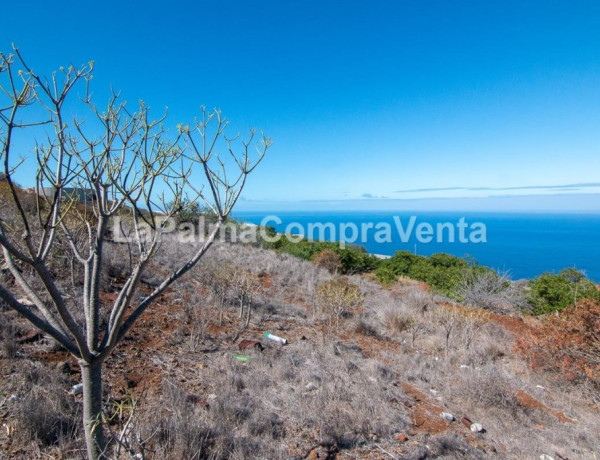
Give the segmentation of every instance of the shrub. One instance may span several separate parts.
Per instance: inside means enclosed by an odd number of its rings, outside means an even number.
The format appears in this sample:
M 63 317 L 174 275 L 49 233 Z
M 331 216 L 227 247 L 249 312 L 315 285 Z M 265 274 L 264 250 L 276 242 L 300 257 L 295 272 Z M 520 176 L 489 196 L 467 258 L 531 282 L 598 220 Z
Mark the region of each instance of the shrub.
M 531 337 L 522 337 L 518 344 L 518 349 L 528 356 L 532 367 L 559 372 L 572 382 L 581 382 L 588 381 L 600 390 L 600 302 L 589 300 L 582 300 L 575 306 L 568 307 L 556 315 L 548 317 L 542 328 Z
M 574 268 L 563 269 L 559 274 L 545 273 L 538 277 L 530 281 L 529 285 L 531 289 L 530 296 L 530 301 L 533 307 L 533 313 L 537 315 L 549 313 L 562 310 L 569 306 L 574 305 L 581 299 L 591 299 L 600 300 L 600 293 L 592 282 L 584 276 L 584 274 Z
M 80 413 L 78 405 L 65 391 L 66 383 L 63 376 L 53 371 L 40 367 L 33 367 L 28 369 L 23 385 L 28 389 L 27 393 L 23 398 L 18 400 L 15 413 L 19 436 L 23 436 L 28 441 L 37 440 L 41 446 L 57 445 L 62 446 L 72 443 L 79 437 L 81 430 Z
M 331 273 L 338 273 L 342 266 L 340 259 L 340 255 L 334 251 L 330 249 L 322 249 L 314 258 L 313 262 L 318 266 L 323 268 L 327 270 Z
M 384 284 L 391 284 L 402 276 L 425 282 L 438 291 L 457 300 L 461 300 L 459 290 L 464 274 L 488 269 L 461 258 L 443 253 L 434 254 L 429 257 L 415 255 L 407 251 L 398 251 L 392 258 L 382 261 L 375 272 L 377 279 Z
M 375 272 L 376 277 L 379 282 L 385 286 L 392 285 L 398 281 L 398 276 L 392 268 L 388 266 L 380 266 Z
M 363 302 L 363 296 L 358 287 L 350 282 L 345 278 L 339 278 L 325 282 L 317 287 L 317 305 L 321 311 L 327 316 L 329 325 L 338 328 L 340 319 L 346 314 L 356 312 Z
M 17 356 L 18 346 L 16 336 L 16 330 L 13 324 L 9 320 L 8 323 L 4 317 L 3 320 L 0 324 L 0 345 L 1 355 L 9 359 L 13 359 Z
M 263 241 L 262 246 L 268 249 L 272 249 L 290 254 L 301 259 L 314 261 L 321 252 L 328 251 L 328 254 L 334 253 L 339 256 L 340 270 L 341 274 L 353 274 L 369 272 L 374 270 L 379 267 L 380 259 L 375 256 L 370 254 L 361 246 L 351 245 L 341 248 L 338 243 L 318 241 L 312 241 L 303 238 L 298 241 L 291 241 L 287 236 L 283 235 L 277 241 L 271 242 Z M 273 236 L 270 229 L 267 227 L 267 234 Z
M 489 310 L 499 313 L 504 313 L 511 312 L 514 308 L 527 309 L 528 304 L 526 295 L 523 288 L 510 280 L 506 274 L 500 274 L 492 270 L 479 268 L 481 269 L 472 270 L 465 272 L 458 292 L 461 299 L 466 305 L 483 308 Z

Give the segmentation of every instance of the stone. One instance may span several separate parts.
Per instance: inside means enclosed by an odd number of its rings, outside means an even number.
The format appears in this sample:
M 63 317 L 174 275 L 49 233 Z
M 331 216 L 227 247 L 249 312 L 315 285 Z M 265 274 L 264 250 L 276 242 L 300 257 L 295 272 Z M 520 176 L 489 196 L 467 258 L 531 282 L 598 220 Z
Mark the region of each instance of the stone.
M 451 422 L 455 420 L 455 418 L 452 413 L 446 412 L 442 412 L 440 415 L 442 418 L 446 420 Z
M 72 389 L 71 390 L 71 394 L 76 395 L 82 394 L 83 392 L 83 384 L 81 383 L 79 384 L 73 385 Z

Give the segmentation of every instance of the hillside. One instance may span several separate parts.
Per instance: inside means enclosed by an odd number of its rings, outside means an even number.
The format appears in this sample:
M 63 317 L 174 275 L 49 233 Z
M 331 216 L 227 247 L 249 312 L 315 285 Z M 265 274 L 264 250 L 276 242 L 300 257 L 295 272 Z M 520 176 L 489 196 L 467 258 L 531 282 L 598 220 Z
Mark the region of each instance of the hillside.
M 547 353 L 557 341 L 550 333 L 562 324 L 517 314 L 501 315 L 478 308 L 462 306 L 431 292 L 426 284 L 405 279 L 385 288 L 368 275 L 347 277 L 350 286 L 358 287 L 357 301 L 335 306 L 324 293 L 335 276 L 324 269 L 291 256 L 249 246 L 222 243 L 212 247 L 204 260 L 181 282 L 149 309 L 107 362 L 105 401 L 114 443 L 114 458 L 260 458 L 417 459 L 434 458 L 563 459 L 596 458 L 600 449 L 598 367 L 592 367 L 598 355 L 553 363 Z M 0 458 L 81 458 L 85 448 L 80 431 L 81 397 L 73 386 L 80 382 L 77 365 L 70 355 L 4 307 L 0 313 L 2 355 L 0 369 Z M 103 301 L 111 302 L 127 268 L 125 248 L 111 244 L 106 250 L 110 265 L 103 275 Z M 188 252 L 188 246 L 167 240 L 137 295 L 146 296 L 157 276 Z M 264 337 L 265 331 L 287 339 L 285 346 Z M 253 306 L 245 328 L 247 309 L 240 318 L 239 304 Z M 585 302 L 578 311 L 596 311 L 597 303 Z M 574 349 L 578 331 L 570 331 L 574 338 L 562 348 Z M 598 337 L 598 323 L 590 325 L 592 337 Z M 570 325 L 578 312 L 568 311 Z M 10 284 L 9 277 L 3 273 L 1 283 Z M 580 344 L 579 356 L 590 351 Z

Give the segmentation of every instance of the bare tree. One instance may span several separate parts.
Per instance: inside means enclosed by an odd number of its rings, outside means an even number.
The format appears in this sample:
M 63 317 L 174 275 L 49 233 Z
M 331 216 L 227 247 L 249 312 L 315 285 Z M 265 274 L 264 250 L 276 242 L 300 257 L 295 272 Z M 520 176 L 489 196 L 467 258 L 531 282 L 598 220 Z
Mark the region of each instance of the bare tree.
M 0 54 L 0 160 L 9 198 L 3 205 L 0 220 L 0 246 L 12 278 L 12 284 L 0 283 L 0 299 L 61 344 L 79 361 L 83 382 L 83 420 L 89 459 L 107 458 L 108 454 L 103 425 L 102 398 L 102 371 L 104 361 L 152 302 L 199 261 L 213 242 L 239 197 L 248 176 L 262 160 L 272 142 L 263 135 L 255 144 L 253 130 L 245 142 L 226 135 L 227 122 L 217 110 L 210 112 L 202 109 L 201 117 L 190 125 L 178 125 L 176 133 L 170 136 L 164 125 L 166 115 L 156 120 L 150 118 L 149 109 L 141 102 L 133 111 L 113 92 L 105 109 L 93 105 L 88 88 L 92 78 L 93 62 L 80 68 L 66 67 L 45 79 L 33 71 L 15 47 L 14 54 Z M 208 235 L 180 265 L 166 273 L 150 294 L 142 299 L 135 293 L 141 278 L 161 243 L 161 236 L 178 206 L 167 208 L 165 197 L 174 203 L 183 203 L 191 193 L 192 201 L 201 200 L 216 215 L 216 223 Z M 100 297 L 104 246 L 107 242 L 108 230 L 117 219 L 125 220 L 129 229 L 131 269 L 113 305 L 103 306 Z M 68 285 L 55 265 L 58 250 L 68 251 L 77 264 L 82 279 L 75 295 L 67 295 Z M 13 178 L 18 166 L 35 169 L 35 193 L 18 188 Z M 36 139 L 31 158 L 15 158 L 26 139 Z M 81 118 L 81 110 L 87 110 L 87 117 Z

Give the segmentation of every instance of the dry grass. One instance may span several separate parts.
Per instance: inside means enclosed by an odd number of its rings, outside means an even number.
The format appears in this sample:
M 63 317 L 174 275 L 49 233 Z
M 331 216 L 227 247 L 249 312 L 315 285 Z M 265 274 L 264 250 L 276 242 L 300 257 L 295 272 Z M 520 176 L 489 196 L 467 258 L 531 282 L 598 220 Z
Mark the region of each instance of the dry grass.
M 514 351 L 514 336 L 483 309 L 454 305 L 424 290 L 420 285 L 407 282 L 385 289 L 366 277 L 354 276 L 347 278 L 363 295 L 362 309 L 337 330 L 324 329 L 324 319 L 316 311 L 318 287 L 335 279 L 327 270 L 286 255 L 240 245 L 218 244 L 208 252 L 204 261 L 155 309 L 163 314 L 159 329 L 173 326 L 164 343 L 154 341 L 150 363 L 159 363 L 159 378 L 145 398 L 140 397 L 128 437 L 132 449 L 148 458 L 304 458 L 317 446 L 330 453 L 339 452 L 341 458 L 382 458 L 382 449 L 398 458 L 538 458 L 542 454 L 572 458 L 593 458 L 600 451 L 597 389 L 583 381 L 572 386 L 533 369 Z M 58 374 L 48 380 L 37 371 L 25 372 L 25 366 L 15 366 L 14 376 L 0 394 L 0 401 L 14 393 L 22 399 L 5 403 L 9 423 L 17 423 L 27 454 L 41 455 L 57 448 L 75 453 L 81 434 L 71 428 L 78 426 L 79 400 L 65 394 L 71 384 Z M 424 394 L 428 404 L 483 424 L 487 433 L 475 435 L 458 422 L 451 423 L 445 432 L 434 434 L 417 430 L 404 445 L 394 437 L 413 428 L 414 401 L 401 387 L 407 382 Z M 245 269 L 257 282 L 252 291 L 252 314 L 247 329 L 238 317 L 239 298 L 228 278 L 217 275 Z M 190 252 L 189 247 L 165 240 L 160 257 L 144 279 L 148 282 Z M 127 265 L 124 246 L 107 247 L 111 263 L 105 277 L 107 292 Z M 135 340 L 108 364 L 121 372 L 140 359 L 136 353 L 151 345 Z M 514 395 L 520 390 L 577 422 L 565 423 L 538 408 L 524 407 Z M 265 351 L 245 350 L 250 362 L 236 360 L 238 337 L 263 340 Z M 266 329 L 292 339 L 285 347 L 261 338 Z M 31 353 L 33 345 L 28 345 L 3 363 L 20 363 L 19 355 Z M 36 423 L 24 426 L 27 413 L 35 414 Z M 131 458 L 124 449 L 120 458 Z M 115 389 L 106 389 L 116 399 Z M 112 427 L 117 434 L 122 425 Z M 439 413 L 430 416 L 439 421 Z
M 404 429 L 409 425 L 403 413 L 389 406 L 392 398 L 402 398 L 402 391 L 391 385 L 391 377 L 373 362 L 365 361 L 357 349 L 342 344 L 318 346 L 305 341 L 293 344 L 283 349 L 267 348 L 264 353 L 252 353 L 252 360 L 248 363 L 239 362 L 229 353 L 223 354 L 215 360 L 203 376 L 209 387 L 205 399 L 199 400 L 180 390 L 174 382 L 166 382 L 163 386 L 162 396 L 156 408 L 150 407 L 140 428 L 141 437 L 146 438 L 156 432 L 146 449 L 161 449 L 161 458 L 192 458 L 195 452 L 198 458 L 283 458 L 296 441 L 298 453 L 317 445 L 334 446 L 338 449 L 349 448 L 376 438 L 390 438 L 395 431 Z M 157 424 L 156 411 L 163 413 Z

